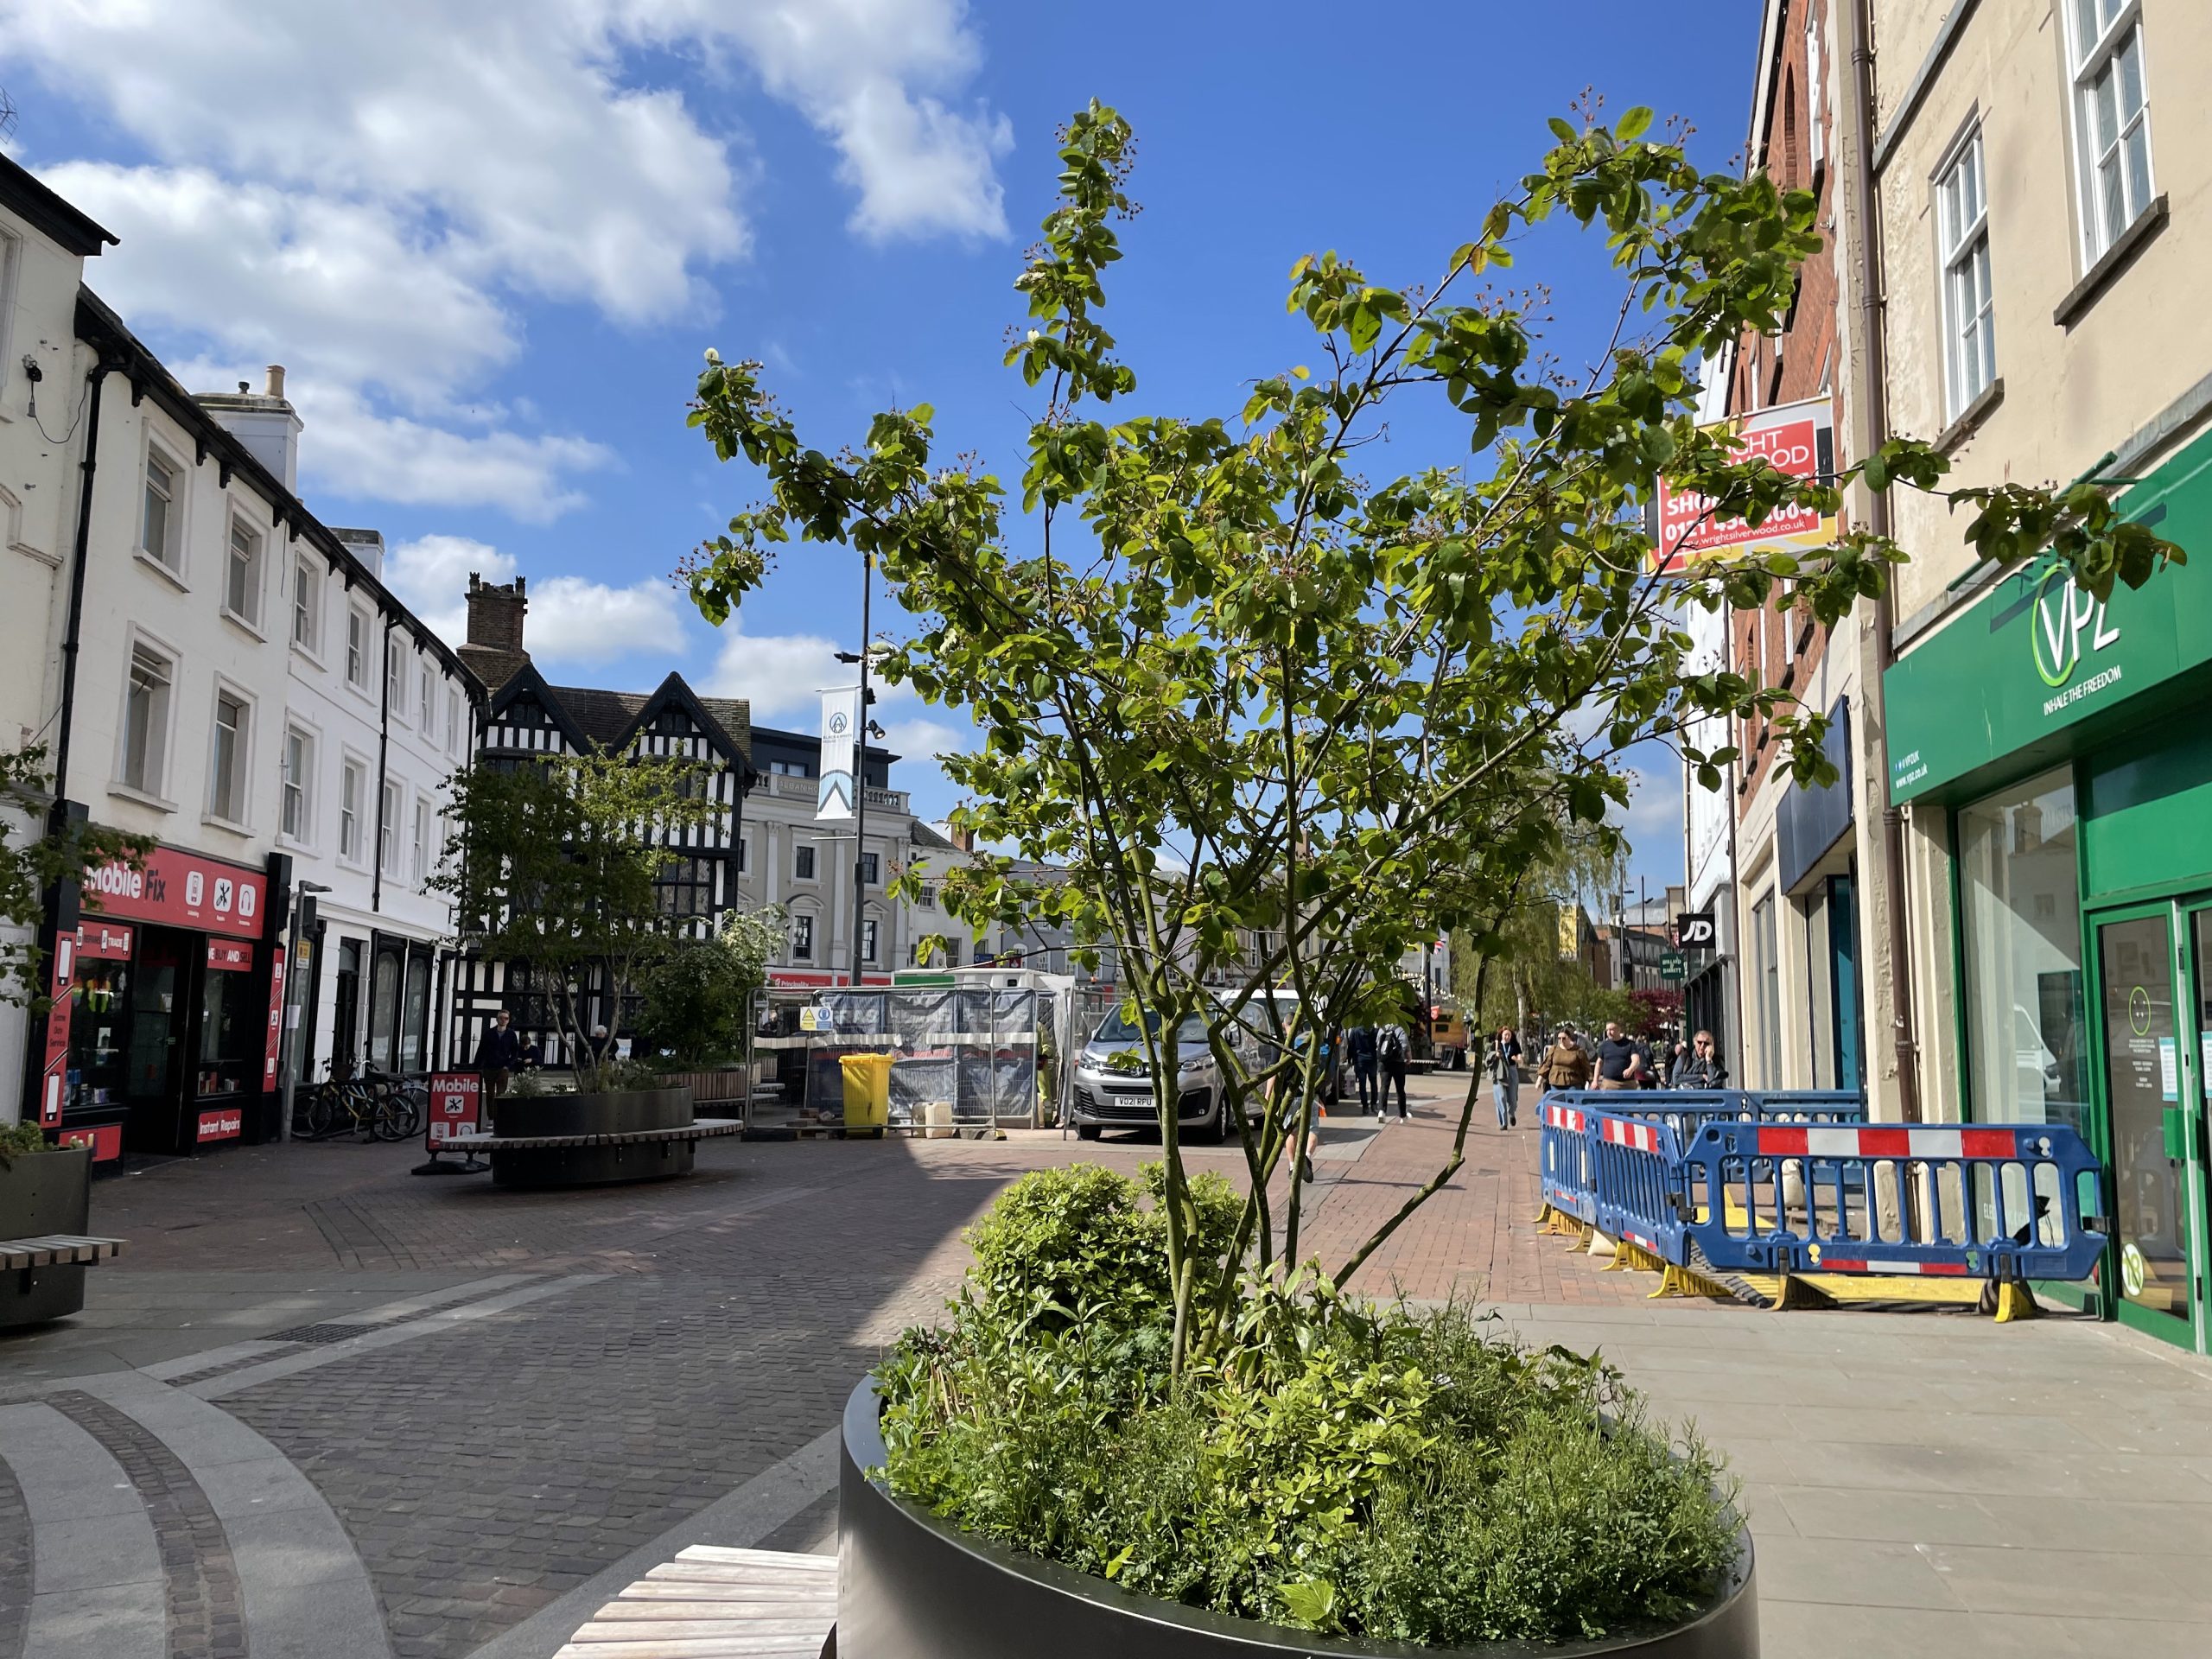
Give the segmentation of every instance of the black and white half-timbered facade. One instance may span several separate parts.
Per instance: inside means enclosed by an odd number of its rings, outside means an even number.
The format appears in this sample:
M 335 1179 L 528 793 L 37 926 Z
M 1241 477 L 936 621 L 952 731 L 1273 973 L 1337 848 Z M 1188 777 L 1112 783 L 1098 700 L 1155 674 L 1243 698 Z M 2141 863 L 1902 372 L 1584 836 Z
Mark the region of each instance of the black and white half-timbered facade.
M 468 639 L 459 653 L 491 693 L 476 762 L 490 767 L 512 766 L 556 756 L 601 753 L 697 761 L 715 801 L 728 809 L 716 821 L 671 830 L 673 855 L 658 879 L 663 912 L 703 936 L 713 931 L 724 910 L 740 904 L 745 846 L 741 821 L 750 771 L 750 710 L 743 700 L 699 697 L 676 671 L 649 695 L 550 684 L 532 663 L 522 643 L 526 583 L 492 584 L 472 574 L 468 593 Z M 567 1064 L 550 986 L 537 983 L 529 965 L 470 958 L 457 976 L 454 1014 L 461 1039 L 458 1052 L 470 1053 L 499 1009 L 508 1008 L 525 1042 L 538 1044 L 545 1065 Z M 587 988 L 588 1020 L 624 1035 L 635 1009 L 609 1007 L 604 990 Z

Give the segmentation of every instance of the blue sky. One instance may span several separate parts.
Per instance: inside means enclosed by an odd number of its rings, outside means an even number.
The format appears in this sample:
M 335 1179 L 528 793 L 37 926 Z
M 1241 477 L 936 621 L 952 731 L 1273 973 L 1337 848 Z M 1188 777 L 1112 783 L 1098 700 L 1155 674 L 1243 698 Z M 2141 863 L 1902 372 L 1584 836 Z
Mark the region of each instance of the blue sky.
M 668 573 L 749 493 L 682 423 L 702 347 L 756 358 L 817 443 L 851 439 L 884 403 L 933 402 L 943 442 L 1010 472 L 1033 397 L 998 362 L 1004 329 L 1020 315 L 1009 284 L 1051 194 L 1054 125 L 1092 96 L 1120 105 L 1139 130 L 1138 219 L 1127 227 L 1107 316 L 1141 382 L 1136 408 L 1228 414 L 1249 380 L 1313 354 L 1281 301 L 1295 257 L 1333 246 L 1395 285 L 1424 280 L 1546 143 L 1543 123 L 1584 89 L 1688 118 L 1701 162 L 1726 167 L 1739 151 L 1751 93 L 1758 0 L 1649 3 L 1128 3 L 1106 8 L 991 0 L 391 0 L 372 9 L 182 0 L 141 11 L 77 0 L 0 0 L 0 78 L 22 113 L 10 150 L 122 237 L 88 276 L 192 385 L 220 389 L 282 360 L 304 419 L 302 492 L 327 522 L 380 527 L 395 550 L 391 581 L 429 618 L 455 633 L 467 572 L 530 577 L 531 649 L 554 678 L 642 690 L 677 666 L 704 689 L 753 697 L 760 722 L 809 728 L 830 651 L 858 634 L 857 584 L 849 558 L 797 549 L 737 624 L 717 638 L 667 584 Z M 1591 247 L 1548 244 L 1525 251 L 1517 275 L 1551 285 L 1554 347 L 1571 359 L 1599 342 L 1612 297 Z M 1637 868 L 1656 882 L 1681 873 L 1678 790 L 1661 773 L 1632 812 Z M 963 724 L 897 696 L 879 711 L 898 747 L 916 758 L 964 741 Z M 1461 460 L 1463 440 L 1418 419 L 1398 423 L 1379 469 Z M 899 769 L 919 810 L 940 815 L 953 801 L 937 770 L 918 758 Z

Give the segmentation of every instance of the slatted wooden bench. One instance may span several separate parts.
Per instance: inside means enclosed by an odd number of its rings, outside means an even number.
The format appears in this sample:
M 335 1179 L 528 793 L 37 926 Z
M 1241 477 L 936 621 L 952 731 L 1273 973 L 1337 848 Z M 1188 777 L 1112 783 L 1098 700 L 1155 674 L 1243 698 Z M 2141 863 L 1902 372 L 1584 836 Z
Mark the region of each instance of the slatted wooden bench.
M 54 1235 L 33 1237 L 0 1240 L 0 1271 L 29 1270 L 63 1266 L 92 1266 L 120 1255 L 125 1243 L 122 1239 Z
M 739 1119 L 699 1118 L 688 1124 L 652 1129 L 559 1135 L 503 1136 L 482 1133 L 454 1136 L 437 1143 L 440 1149 L 470 1153 L 629 1145 L 711 1138 L 739 1134 L 745 1126 Z
M 747 1659 L 820 1659 L 835 1624 L 838 1564 L 834 1557 L 695 1545 L 622 1591 L 557 1651 L 553 1659 L 716 1659 L 741 1655 Z

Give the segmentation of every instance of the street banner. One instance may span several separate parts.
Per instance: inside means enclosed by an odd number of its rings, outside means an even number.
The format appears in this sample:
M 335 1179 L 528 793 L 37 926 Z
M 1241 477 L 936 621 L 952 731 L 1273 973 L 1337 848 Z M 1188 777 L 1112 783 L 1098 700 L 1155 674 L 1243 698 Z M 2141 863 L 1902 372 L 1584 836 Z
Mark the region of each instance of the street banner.
M 855 744 L 860 709 L 860 689 L 856 686 L 823 690 L 823 694 L 817 820 L 842 819 L 855 817 L 854 774 Z
M 1742 519 L 1711 517 L 1712 498 L 1679 487 L 1663 477 L 1660 480 L 1652 563 L 1658 575 L 1682 575 L 1703 555 L 1759 548 L 1798 551 L 1828 545 L 1837 535 L 1837 518 L 1797 508 L 1780 508 L 1756 529 Z M 1704 429 L 1731 433 L 1738 440 L 1738 460 L 1764 459 L 1778 470 L 1802 480 L 1834 476 L 1834 464 L 1832 404 L 1827 397 L 1756 411 Z

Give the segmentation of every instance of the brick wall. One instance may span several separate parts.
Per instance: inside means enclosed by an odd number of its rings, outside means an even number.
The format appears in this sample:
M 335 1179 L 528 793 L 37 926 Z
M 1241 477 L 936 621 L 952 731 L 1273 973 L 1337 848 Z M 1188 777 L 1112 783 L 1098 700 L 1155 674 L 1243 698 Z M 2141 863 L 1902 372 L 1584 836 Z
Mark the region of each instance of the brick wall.
M 1729 391 L 1729 411 L 1735 415 L 1835 393 L 1841 378 L 1834 200 L 1840 74 L 1831 0 L 1776 0 L 1782 15 L 1776 42 L 1776 58 L 1758 125 L 1760 152 L 1753 157 L 1783 189 L 1815 189 L 1824 247 L 1802 267 L 1796 298 L 1778 338 L 1747 335 L 1739 345 Z M 1827 631 L 1813 625 L 1808 613 L 1785 614 L 1769 610 L 1755 615 L 1738 613 L 1732 632 L 1737 667 L 1763 684 L 1796 690 L 1808 681 L 1827 645 Z M 1738 738 L 1743 758 L 1738 772 L 1739 815 L 1766 775 L 1777 747 L 1768 721 L 1743 721 Z M 1808 18 L 1820 41 L 1818 111 L 1810 87 Z M 1843 426 L 1840 404 L 1835 411 L 1840 445 Z

